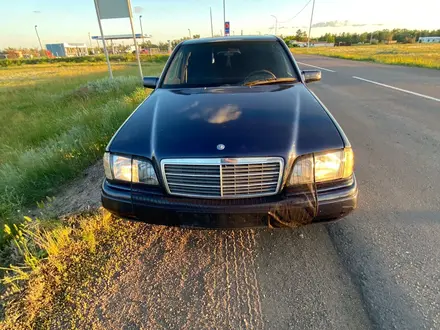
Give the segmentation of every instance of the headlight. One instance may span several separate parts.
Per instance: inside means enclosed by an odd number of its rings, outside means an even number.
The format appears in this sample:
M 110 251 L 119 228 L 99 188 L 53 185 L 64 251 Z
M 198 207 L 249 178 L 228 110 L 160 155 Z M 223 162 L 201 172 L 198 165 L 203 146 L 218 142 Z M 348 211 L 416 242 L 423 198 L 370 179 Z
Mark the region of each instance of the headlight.
M 289 180 L 289 185 L 294 185 L 311 183 L 316 182 L 323 182 L 346 178 L 348 178 L 353 174 L 354 162 L 354 156 L 351 148 L 346 148 L 342 150 L 332 151 L 306 155 L 301 157 L 296 160 L 292 173 Z
M 107 179 L 114 180 L 119 180 L 128 182 L 141 183 L 152 185 L 159 185 L 158 180 L 153 166 L 150 161 L 117 155 L 113 155 L 109 153 L 105 153 L 104 158 L 104 168 Z

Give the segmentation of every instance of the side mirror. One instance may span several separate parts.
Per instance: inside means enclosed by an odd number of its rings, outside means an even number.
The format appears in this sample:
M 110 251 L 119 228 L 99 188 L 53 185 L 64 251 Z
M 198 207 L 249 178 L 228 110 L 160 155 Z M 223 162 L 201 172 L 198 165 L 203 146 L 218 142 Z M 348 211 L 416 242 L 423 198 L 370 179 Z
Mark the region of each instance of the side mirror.
M 319 81 L 321 80 L 321 71 L 317 70 L 305 70 L 301 72 L 303 73 L 304 79 L 306 83 L 310 82 Z
M 159 79 L 158 77 L 148 76 L 147 77 L 143 77 L 143 86 L 147 88 L 155 89 Z

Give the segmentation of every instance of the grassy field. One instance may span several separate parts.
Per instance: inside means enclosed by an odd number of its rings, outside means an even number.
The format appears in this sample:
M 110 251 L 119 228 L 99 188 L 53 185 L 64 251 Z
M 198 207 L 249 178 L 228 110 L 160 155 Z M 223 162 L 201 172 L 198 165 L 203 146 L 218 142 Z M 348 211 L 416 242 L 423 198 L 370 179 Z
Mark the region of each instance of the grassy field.
M 107 68 L 105 64 L 78 64 L 36 65 L 6 68 L 0 69 L 0 226 L 13 222 L 29 207 L 34 207 L 37 202 L 53 195 L 62 183 L 72 178 L 85 168 L 101 157 L 106 144 L 114 132 L 139 103 L 147 96 L 147 92 L 140 84 L 136 64 L 113 64 L 115 79 L 111 81 L 107 79 Z M 143 65 L 144 75 L 159 74 L 164 63 L 151 63 Z M 0 236 L 0 248 L 4 242 L 5 236 L 3 230 Z
M 106 64 L 51 64 L 0 68 L 0 276 L 0 328 L 46 328 L 47 311 L 54 307 L 63 309 L 72 301 L 65 294 L 74 289 L 76 283 L 87 280 L 90 274 L 110 274 L 116 265 L 103 257 L 106 243 L 119 241 L 124 247 L 131 243 L 124 241 L 137 226 L 121 225 L 117 219 L 111 222 L 108 214 L 95 213 L 61 220 L 48 218 L 32 219 L 26 216 L 27 210 L 34 208 L 39 201 L 47 201 L 67 182 L 75 177 L 102 156 L 105 147 L 113 133 L 149 92 L 142 87 L 136 65 L 132 63 L 113 64 L 115 80 L 109 81 Z M 159 75 L 164 63 L 143 63 L 144 75 Z M 87 265 L 96 265 L 96 270 L 84 266 L 84 259 Z
M 300 48 L 291 48 L 293 54 L 300 54 L 321 55 L 331 57 L 362 61 L 368 61 L 387 64 L 412 66 L 436 69 L 440 69 L 440 44 L 396 44 L 394 45 L 363 45 L 336 47 L 332 47 Z

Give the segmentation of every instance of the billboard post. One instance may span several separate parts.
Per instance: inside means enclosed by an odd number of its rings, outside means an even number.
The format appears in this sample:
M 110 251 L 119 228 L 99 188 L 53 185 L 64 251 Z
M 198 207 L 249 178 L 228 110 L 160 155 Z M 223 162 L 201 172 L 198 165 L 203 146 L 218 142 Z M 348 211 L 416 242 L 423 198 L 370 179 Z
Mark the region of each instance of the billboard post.
M 112 75 L 110 63 L 107 50 L 105 43 L 105 38 L 103 32 L 101 23 L 101 19 L 125 18 L 129 18 L 132 32 L 133 39 L 135 47 L 139 71 L 142 80 L 143 78 L 142 68 L 141 66 L 139 52 L 136 37 L 134 30 L 132 13 L 130 0 L 94 0 L 100 29 L 104 45 L 104 49 L 106 56 L 107 62 L 109 69 L 111 79 Z
M 100 11 L 98 4 L 98 0 L 94 0 L 97 17 L 100 31 L 103 43 L 103 47 L 105 55 L 109 73 L 110 79 L 113 79 L 113 75 L 111 66 L 109 58 L 108 50 L 107 49 L 104 35 L 101 22 Z
M 139 73 L 142 81 L 143 79 L 143 75 L 142 68 L 140 60 L 139 49 L 134 29 L 132 14 L 131 5 L 130 0 L 127 0 L 127 5 L 129 12 L 129 16 L 131 27 L 134 43 L 135 46 L 136 56 L 138 64 Z M 142 32 L 142 36 L 143 38 L 143 34 Z

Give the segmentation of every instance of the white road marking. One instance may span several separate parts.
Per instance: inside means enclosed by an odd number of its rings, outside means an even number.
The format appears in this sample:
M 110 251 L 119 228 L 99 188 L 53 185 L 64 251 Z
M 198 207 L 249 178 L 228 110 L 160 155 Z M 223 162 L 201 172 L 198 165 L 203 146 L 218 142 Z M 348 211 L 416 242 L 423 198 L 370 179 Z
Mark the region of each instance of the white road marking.
M 352 77 L 355 79 L 356 79 L 374 84 L 392 89 L 406 93 L 414 95 L 428 99 L 435 101 L 440 102 L 440 99 L 436 98 L 426 95 L 414 92 L 396 87 L 373 81 L 355 76 Z
M 332 72 L 336 72 L 336 71 L 324 68 L 317 66 L 312 65 L 297 61 L 297 63 L 307 66 L 308 66 L 320 69 L 325 71 Z

